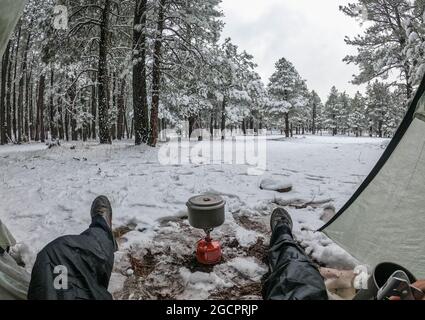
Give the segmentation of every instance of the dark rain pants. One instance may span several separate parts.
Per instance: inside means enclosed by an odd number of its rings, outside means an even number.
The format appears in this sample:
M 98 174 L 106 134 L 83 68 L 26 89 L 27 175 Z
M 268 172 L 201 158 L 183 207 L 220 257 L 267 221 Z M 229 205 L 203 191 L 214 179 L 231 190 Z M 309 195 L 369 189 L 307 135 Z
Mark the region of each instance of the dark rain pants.
M 317 268 L 294 239 L 290 227 L 284 223 L 280 223 L 276 227 L 273 232 L 271 239 L 269 253 L 269 262 L 270 272 L 263 286 L 263 297 L 267 300 L 327 300 L 328 296 L 323 279 Z
M 114 262 L 114 253 L 117 248 L 112 232 L 104 219 L 100 216 L 95 216 L 88 230 L 79 235 L 74 235 L 61 237 L 48 244 L 38 255 L 32 271 L 31 280 L 27 299 L 35 300 L 111 300 L 112 296 L 107 290 Z

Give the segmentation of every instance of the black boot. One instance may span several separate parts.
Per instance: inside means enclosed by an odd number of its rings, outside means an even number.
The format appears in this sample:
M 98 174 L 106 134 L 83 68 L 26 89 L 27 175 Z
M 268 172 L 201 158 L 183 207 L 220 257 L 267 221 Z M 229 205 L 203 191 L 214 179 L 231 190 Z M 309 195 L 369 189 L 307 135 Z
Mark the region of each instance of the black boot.
M 107 197 L 105 196 L 98 196 L 93 202 L 91 208 L 91 217 L 93 218 L 98 215 L 102 216 L 104 218 L 108 225 L 111 229 L 112 231 L 112 208 L 110 203 Z
M 287 225 L 290 229 L 292 232 L 293 224 L 291 217 L 287 211 L 285 209 L 281 208 L 276 208 L 272 213 L 270 222 L 271 230 L 274 231 L 274 230 L 279 223 L 283 223 Z

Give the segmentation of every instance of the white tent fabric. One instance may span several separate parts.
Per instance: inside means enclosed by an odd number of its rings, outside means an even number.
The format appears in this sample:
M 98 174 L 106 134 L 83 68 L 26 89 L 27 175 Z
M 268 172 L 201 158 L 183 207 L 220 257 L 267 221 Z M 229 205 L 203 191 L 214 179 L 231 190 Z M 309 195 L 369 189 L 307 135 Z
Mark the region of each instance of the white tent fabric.
M 16 242 L 14 238 L 6 227 L 2 222 L 0 219 L 0 249 L 6 250 L 9 247 L 15 246 Z
M 18 265 L 14 259 L 7 253 L 2 253 L 4 254 L 0 254 L 0 300 L 26 300 L 30 281 L 30 274 L 26 272 L 26 270 Z
M 424 81 L 399 131 L 386 152 L 369 178 L 350 201 L 349 205 L 344 208 L 331 223 L 322 230 L 332 239 L 361 262 L 373 268 L 380 262 L 393 262 L 408 268 L 417 278 L 425 278 L 425 95 L 421 96 L 424 90 Z
M 16 262 L 6 251 L 9 247 L 15 246 L 16 242 L 11 234 L 0 219 L 0 300 L 25 300 L 26 298 L 30 281 L 30 276 L 25 269 L 19 266 Z
M 15 240 L 4 224 L 0 221 L 0 300 L 22 299 L 26 299 L 30 279 L 30 275 L 23 268 L 19 266 L 11 256 L 5 251 L 7 248 L 16 244 Z M 10 37 L 23 10 L 26 0 L 0 0 L 0 58 L 2 57 Z
M 0 0 L 0 57 L 2 57 L 8 41 L 9 41 L 10 36 L 13 31 L 18 20 L 23 10 L 26 0 Z

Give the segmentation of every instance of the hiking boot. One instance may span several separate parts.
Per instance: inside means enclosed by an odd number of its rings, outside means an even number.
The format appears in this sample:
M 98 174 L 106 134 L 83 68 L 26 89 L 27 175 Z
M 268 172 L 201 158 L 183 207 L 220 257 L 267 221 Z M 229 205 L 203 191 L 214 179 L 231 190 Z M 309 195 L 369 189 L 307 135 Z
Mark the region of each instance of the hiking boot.
M 112 231 L 112 208 L 110 203 L 107 197 L 105 196 L 98 196 L 93 202 L 91 208 L 91 217 L 93 218 L 98 215 L 102 216 L 104 218 L 108 225 L 111 229 Z
M 281 208 L 276 208 L 272 213 L 270 222 L 271 230 L 274 231 L 274 230 L 279 223 L 283 223 L 290 227 L 291 231 L 293 227 L 293 223 L 291 217 L 287 211 L 285 209 Z

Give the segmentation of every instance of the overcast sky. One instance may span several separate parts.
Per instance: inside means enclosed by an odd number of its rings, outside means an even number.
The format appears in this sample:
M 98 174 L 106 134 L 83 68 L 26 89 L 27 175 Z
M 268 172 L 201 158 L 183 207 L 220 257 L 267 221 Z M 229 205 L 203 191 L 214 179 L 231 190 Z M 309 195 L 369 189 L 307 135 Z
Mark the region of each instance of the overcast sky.
M 357 52 L 354 48 L 347 46 L 343 40 L 346 35 L 352 36 L 360 33 L 361 29 L 358 22 L 339 11 L 339 5 L 351 2 L 344 0 L 223 0 L 222 5 L 225 16 L 225 27 L 223 37 L 231 37 L 241 50 L 245 50 L 253 55 L 258 66 L 258 72 L 266 84 L 274 69 L 274 63 L 283 56 L 293 63 L 301 75 L 306 80 L 310 90 L 316 90 L 323 100 L 327 98 L 330 88 L 334 85 L 341 91 L 346 91 L 351 95 L 361 88 L 349 83 L 353 74 L 357 73 L 357 67 L 345 64 L 342 60 L 347 54 Z

